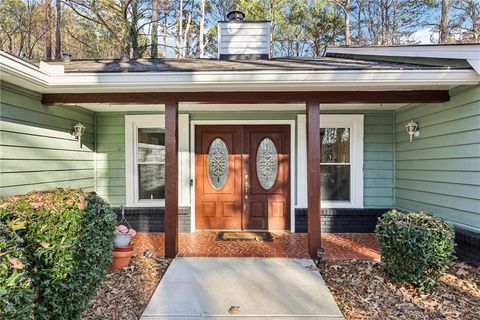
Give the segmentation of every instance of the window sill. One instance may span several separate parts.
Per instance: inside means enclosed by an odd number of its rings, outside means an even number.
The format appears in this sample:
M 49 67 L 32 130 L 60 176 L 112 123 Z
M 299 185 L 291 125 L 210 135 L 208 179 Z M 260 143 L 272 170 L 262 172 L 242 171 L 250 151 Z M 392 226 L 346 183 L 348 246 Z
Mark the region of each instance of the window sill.
M 328 209 L 333 208 L 331 209 L 348 208 L 363 208 L 363 203 L 343 202 L 336 202 L 322 201 L 321 204 L 321 208 L 325 208 Z
M 160 207 L 164 208 L 165 207 L 165 203 L 164 201 L 161 201 L 157 202 L 144 202 L 128 203 L 127 202 L 126 207 Z

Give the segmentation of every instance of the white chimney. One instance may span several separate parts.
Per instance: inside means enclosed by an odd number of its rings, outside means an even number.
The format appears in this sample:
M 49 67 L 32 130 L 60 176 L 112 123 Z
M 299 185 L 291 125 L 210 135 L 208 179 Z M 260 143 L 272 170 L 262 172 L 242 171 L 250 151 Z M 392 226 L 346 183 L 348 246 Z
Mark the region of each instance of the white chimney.
M 270 21 L 244 21 L 245 15 L 239 11 L 232 11 L 227 14 L 227 21 L 221 21 L 218 25 L 218 59 L 223 60 L 261 59 L 268 59 L 270 54 Z

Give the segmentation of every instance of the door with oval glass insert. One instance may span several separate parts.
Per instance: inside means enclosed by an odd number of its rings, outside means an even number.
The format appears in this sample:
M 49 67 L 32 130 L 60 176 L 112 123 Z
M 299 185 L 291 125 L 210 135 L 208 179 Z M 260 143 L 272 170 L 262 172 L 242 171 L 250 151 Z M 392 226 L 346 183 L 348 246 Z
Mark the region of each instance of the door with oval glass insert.
M 196 126 L 195 147 L 195 154 L 196 229 L 235 230 L 284 230 L 290 228 L 290 175 L 290 127 L 286 125 L 216 126 Z
M 195 193 L 196 205 L 195 209 L 196 215 L 196 229 L 240 230 L 242 226 L 242 210 L 240 201 L 242 189 L 241 173 L 242 167 L 242 137 L 243 131 L 241 126 L 196 126 L 195 151 L 195 168 L 196 174 Z
M 249 230 L 285 230 L 290 228 L 290 153 L 290 127 L 286 125 L 270 125 L 268 126 L 246 126 L 244 132 L 245 171 L 250 175 L 249 184 L 246 197 L 244 197 L 243 228 Z

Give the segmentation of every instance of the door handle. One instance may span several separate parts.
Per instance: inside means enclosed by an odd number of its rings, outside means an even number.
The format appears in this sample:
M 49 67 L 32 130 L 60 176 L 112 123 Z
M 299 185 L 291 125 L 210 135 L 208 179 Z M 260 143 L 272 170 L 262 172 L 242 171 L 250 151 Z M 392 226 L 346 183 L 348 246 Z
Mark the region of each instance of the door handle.
M 248 180 L 248 176 L 246 173 L 245 177 L 244 188 L 244 194 L 246 201 L 248 198 L 248 191 L 249 185 Z

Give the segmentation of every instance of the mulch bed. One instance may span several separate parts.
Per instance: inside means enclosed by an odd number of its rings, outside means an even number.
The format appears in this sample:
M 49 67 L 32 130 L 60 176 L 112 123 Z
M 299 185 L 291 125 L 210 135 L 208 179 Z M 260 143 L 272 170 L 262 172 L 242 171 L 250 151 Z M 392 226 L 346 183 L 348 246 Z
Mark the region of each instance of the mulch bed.
M 158 258 L 155 260 L 141 256 L 137 256 L 132 259 L 128 267 L 121 270 L 114 271 L 107 274 L 101 285 L 97 290 L 95 298 L 91 301 L 88 308 L 83 315 L 82 320 L 110 319 L 135 320 L 139 319 L 171 261 L 171 259 Z
M 348 260 L 349 261 L 324 261 L 319 264 L 320 271 L 346 319 L 466 319 L 478 319 L 480 312 L 480 268 L 475 268 L 462 263 L 452 263 L 448 271 L 441 279 L 431 294 L 427 295 L 420 295 L 414 289 L 398 288 L 386 281 L 381 262 Z

